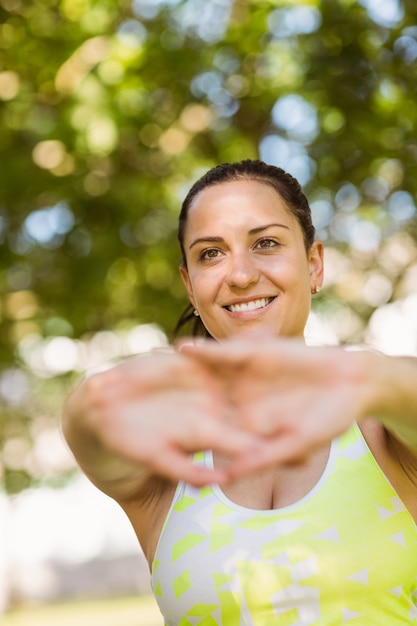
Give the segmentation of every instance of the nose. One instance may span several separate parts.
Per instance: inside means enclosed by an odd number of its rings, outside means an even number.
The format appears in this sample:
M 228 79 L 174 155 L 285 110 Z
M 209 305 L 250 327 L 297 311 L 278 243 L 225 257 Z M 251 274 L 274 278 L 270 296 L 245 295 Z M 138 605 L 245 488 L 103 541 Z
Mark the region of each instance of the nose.
M 243 289 L 257 282 L 259 278 L 259 271 L 249 253 L 245 252 L 240 252 L 231 256 L 226 280 L 229 286 Z

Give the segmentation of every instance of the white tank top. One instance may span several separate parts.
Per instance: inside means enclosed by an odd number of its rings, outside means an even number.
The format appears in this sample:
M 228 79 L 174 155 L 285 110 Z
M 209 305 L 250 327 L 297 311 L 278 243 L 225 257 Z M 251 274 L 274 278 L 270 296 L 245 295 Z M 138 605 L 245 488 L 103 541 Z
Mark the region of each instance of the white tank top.
M 296 504 L 274 510 L 254 510 L 237 505 L 227 498 L 218 486 L 196 488 L 179 483 L 158 544 L 152 568 L 152 584 L 155 596 L 167 626 L 332 626 L 401 626 L 417 624 L 417 529 L 414 520 L 380 469 L 365 442 L 357 425 L 333 442 L 325 471 L 316 486 Z M 196 454 L 196 462 L 213 467 L 212 453 Z

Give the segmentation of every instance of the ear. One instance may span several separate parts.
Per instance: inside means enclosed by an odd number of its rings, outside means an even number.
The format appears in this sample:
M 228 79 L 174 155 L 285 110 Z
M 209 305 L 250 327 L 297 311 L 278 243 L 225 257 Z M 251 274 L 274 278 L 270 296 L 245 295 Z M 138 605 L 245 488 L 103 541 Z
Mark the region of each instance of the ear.
M 191 304 L 195 307 L 195 303 L 191 284 L 187 268 L 183 265 L 181 264 L 179 267 L 179 272 L 187 292 L 189 300 L 190 300 Z
M 310 277 L 311 289 L 313 292 L 315 288 L 319 288 L 322 286 L 324 275 L 324 250 L 323 245 L 321 241 L 315 241 L 312 245 L 309 252 L 308 256 L 310 272 Z

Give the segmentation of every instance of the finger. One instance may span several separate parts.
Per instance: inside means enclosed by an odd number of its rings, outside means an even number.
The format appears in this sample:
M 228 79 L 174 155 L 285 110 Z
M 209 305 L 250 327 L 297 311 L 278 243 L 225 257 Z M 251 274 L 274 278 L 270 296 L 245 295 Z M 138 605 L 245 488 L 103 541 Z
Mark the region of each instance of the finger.
M 228 468 L 231 479 L 241 478 L 252 473 L 268 469 L 271 467 L 279 465 L 299 465 L 305 462 L 308 457 L 316 448 L 318 444 L 311 441 L 305 443 L 304 438 L 299 438 L 295 439 L 293 435 L 285 435 L 268 441 L 264 440 L 263 443 L 246 452 L 232 460 Z
M 229 481 L 230 477 L 228 472 L 223 468 L 214 468 L 210 469 L 195 463 L 193 459 L 193 455 L 186 455 L 182 452 L 177 450 L 166 450 L 156 458 L 151 469 L 159 475 L 164 476 L 173 481 L 183 481 L 196 486 L 202 486 L 210 484 L 224 484 Z
M 229 456 L 234 457 L 249 451 L 254 447 L 259 446 L 259 436 L 255 433 L 250 432 L 239 428 L 231 424 L 224 420 L 220 421 L 217 417 L 205 416 L 201 414 L 198 422 L 190 420 L 186 420 L 183 425 L 180 433 L 177 432 L 173 434 L 173 445 L 179 445 L 185 450 L 190 452 L 200 450 L 211 449 Z
M 198 451 L 212 449 L 231 458 L 244 454 L 258 444 L 258 436 L 229 424 L 226 420 L 201 409 L 196 411 L 196 405 L 192 407 L 185 407 L 178 418 L 162 419 L 146 420 L 146 434 L 142 428 L 132 430 L 132 436 L 118 441 L 116 432 L 111 444 L 117 453 L 122 450 L 124 458 L 129 459 L 132 463 L 151 468 L 161 464 L 166 465 L 165 458 L 175 450 L 178 458 L 189 459 L 189 455 Z M 157 415 L 154 410 L 153 415 Z

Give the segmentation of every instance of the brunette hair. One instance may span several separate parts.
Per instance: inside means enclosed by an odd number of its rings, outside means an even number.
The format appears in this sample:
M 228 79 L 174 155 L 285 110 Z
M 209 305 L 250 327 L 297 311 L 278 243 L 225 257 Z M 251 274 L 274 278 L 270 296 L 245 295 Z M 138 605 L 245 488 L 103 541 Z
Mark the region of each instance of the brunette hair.
M 242 180 L 253 180 L 270 186 L 284 199 L 289 211 L 297 220 L 302 230 L 306 251 L 309 250 L 315 239 L 315 229 L 312 222 L 311 209 L 299 183 L 295 178 L 281 168 L 267 164 L 260 160 L 245 159 L 239 162 L 229 163 L 223 163 L 211 169 L 193 184 L 183 202 L 179 217 L 178 238 L 182 256 L 182 265 L 187 268 L 186 256 L 184 246 L 184 239 L 190 206 L 197 195 L 207 187 L 227 182 Z M 174 330 L 174 335 L 178 335 L 183 326 L 192 321 L 192 336 L 210 336 L 199 317 L 194 316 L 192 305 L 190 303 L 180 317 Z

